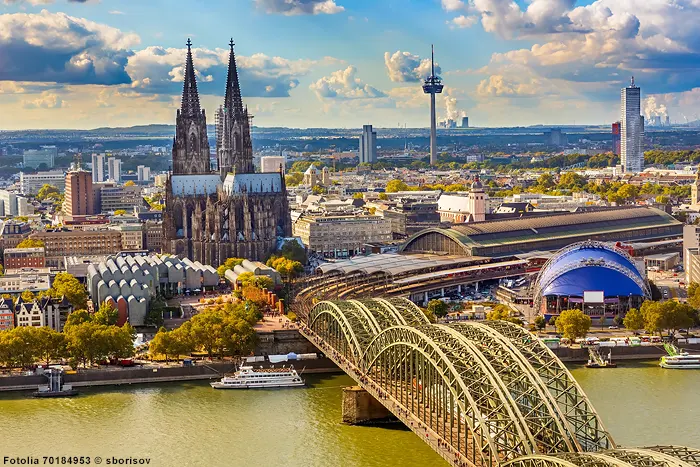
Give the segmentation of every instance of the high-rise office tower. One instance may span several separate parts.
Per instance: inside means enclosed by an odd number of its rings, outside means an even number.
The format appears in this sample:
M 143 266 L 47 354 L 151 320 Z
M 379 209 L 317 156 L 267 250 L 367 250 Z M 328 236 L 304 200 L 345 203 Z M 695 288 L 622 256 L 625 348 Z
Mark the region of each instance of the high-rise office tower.
M 91 215 L 95 213 L 94 204 L 94 199 L 91 173 L 83 170 L 70 171 L 66 176 L 66 181 L 64 205 L 63 211 L 68 217 L 86 215 Z
M 444 87 L 440 78 L 441 77 L 435 75 L 434 56 L 434 50 L 431 45 L 431 75 L 424 81 L 423 89 L 425 94 L 430 94 L 431 98 L 431 111 L 430 154 L 430 164 L 434 166 L 437 162 L 437 147 L 436 122 L 435 95 L 442 93 Z
M 620 155 L 621 147 L 621 122 L 614 122 L 612 125 L 612 152 L 616 155 Z
M 140 182 L 148 182 L 150 179 L 150 167 L 139 165 L 137 168 L 137 180 Z
M 107 160 L 108 171 L 108 175 L 109 179 L 117 183 L 121 182 L 121 164 L 122 166 L 121 160 L 113 157 L 112 157 Z
M 362 133 L 359 139 L 359 163 L 374 163 L 377 161 L 376 142 L 377 133 L 373 129 L 372 125 L 364 125 Z
M 644 161 L 643 148 L 644 120 L 641 114 L 641 91 L 639 87 L 635 85 L 634 78 L 631 79 L 631 85 L 622 89 L 621 94 L 621 164 L 624 172 L 637 173 L 643 171 Z
M 100 183 L 105 180 L 104 173 L 104 169 L 105 155 L 93 153 L 92 156 L 92 179 L 93 183 Z

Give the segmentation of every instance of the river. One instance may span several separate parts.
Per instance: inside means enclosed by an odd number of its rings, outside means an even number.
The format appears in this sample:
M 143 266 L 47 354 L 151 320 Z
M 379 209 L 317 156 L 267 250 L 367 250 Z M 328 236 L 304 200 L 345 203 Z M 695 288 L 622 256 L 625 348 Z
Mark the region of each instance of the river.
M 396 427 L 354 427 L 341 424 L 341 388 L 353 382 L 346 375 L 306 376 L 310 387 L 302 390 L 215 391 L 204 382 L 90 389 L 83 390 L 81 396 L 71 399 L 32 399 L 23 394 L 0 394 L 0 462 L 3 456 L 86 456 L 151 458 L 150 466 L 214 466 L 363 467 L 447 465 L 410 431 Z M 572 366 L 572 372 L 592 400 L 607 427 L 619 444 L 630 446 L 654 444 L 678 444 L 700 447 L 700 411 L 698 407 L 700 371 L 664 370 L 651 363 L 624 364 L 618 369 L 589 370 Z

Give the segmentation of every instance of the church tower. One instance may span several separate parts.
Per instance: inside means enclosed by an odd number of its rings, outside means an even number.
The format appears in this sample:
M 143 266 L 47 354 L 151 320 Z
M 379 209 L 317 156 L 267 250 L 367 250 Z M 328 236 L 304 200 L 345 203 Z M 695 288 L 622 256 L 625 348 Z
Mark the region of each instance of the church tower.
M 220 176 L 223 181 L 230 172 L 239 173 L 254 173 L 252 140 L 250 133 L 250 118 L 247 108 L 243 107 L 233 41 L 231 39 L 227 82 L 226 87 L 224 105 L 219 109 L 217 131 L 217 154 Z
M 691 205 L 696 207 L 700 205 L 700 168 L 699 168 L 694 182 L 691 186 Z
M 176 124 L 176 134 L 173 145 L 172 155 L 174 175 L 206 174 L 210 172 L 210 149 L 207 134 L 207 128 L 205 111 L 200 106 L 191 49 L 191 42 L 188 38 L 187 45 L 187 55 L 181 108 L 177 111 Z

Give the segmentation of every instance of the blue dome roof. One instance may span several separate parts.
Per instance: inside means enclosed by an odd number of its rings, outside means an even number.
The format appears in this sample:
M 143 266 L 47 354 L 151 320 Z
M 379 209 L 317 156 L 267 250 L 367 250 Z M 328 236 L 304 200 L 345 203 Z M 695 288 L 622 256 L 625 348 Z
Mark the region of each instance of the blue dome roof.
M 541 272 L 537 284 L 540 296 L 554 295 L 583 296 L 583 291 L 603 291 L 606 297 L 637 295 L 644 296 L 645 292 L 643 275 L 626 255 L 607 245 L 587 242 L 564 250 L 556 254 Z

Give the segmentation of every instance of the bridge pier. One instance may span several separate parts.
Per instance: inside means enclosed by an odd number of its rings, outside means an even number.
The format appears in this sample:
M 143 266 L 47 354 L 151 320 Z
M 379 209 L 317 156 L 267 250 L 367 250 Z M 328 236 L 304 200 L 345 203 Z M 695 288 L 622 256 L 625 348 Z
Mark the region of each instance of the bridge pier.
M 342 406 L 342 416 L 343 422 L 352 425 L 369 423 L 394 419 L 393 415 L 379 402 L 369 393 L 359 386 L 343 387 Z

